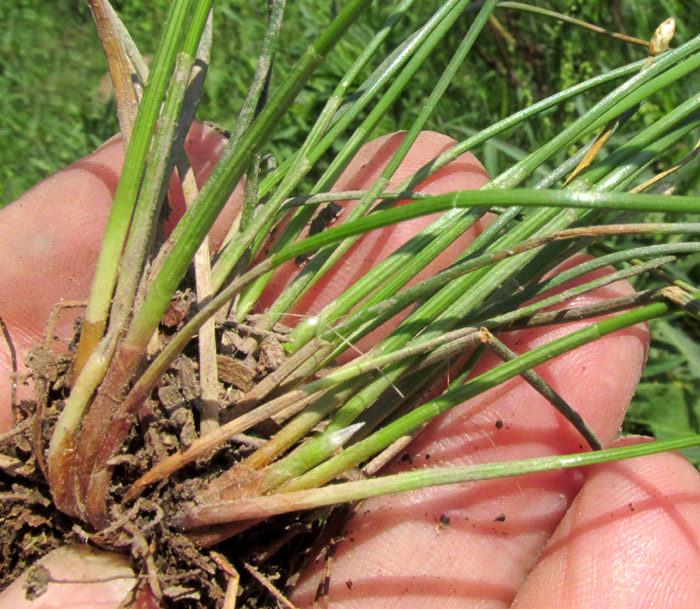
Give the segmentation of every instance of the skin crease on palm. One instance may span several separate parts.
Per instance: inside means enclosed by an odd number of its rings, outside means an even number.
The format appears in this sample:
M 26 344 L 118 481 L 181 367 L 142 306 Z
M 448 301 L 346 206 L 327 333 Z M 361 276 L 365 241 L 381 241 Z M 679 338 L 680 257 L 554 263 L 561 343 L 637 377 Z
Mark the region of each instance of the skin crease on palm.
M 424 490 L 365 502 L 350 522 L 332 561 L 329 597 L 331 607 L 363 608 L 534 607 L 698 608 L 700 600 L 700 477 L 691 465 L 674 453 L 579 470 Z M 20 360 L 42 333 L 51 306 L 57 301 L 85 299 L 123 155 L 120 141 L 112 140 L 98 151 L 38 185 L 0 213 L 0 247 L 4 263 L 0 269 L 0 314 L 8 325 Z M 579 451 L 582 440 L 545 400 L 517 378 L 443 415 L 410 446 L 405 458 L 389 466 L 390 472 L 425 466 L 489 462 Z M 649 338 L 646 327 L 635 327 L 580 348 L 538 368 L 538 372 L 584 416 L 607 446 L 641 440 L 616 440 L 621 421 L 642 370 Z M 364 237 L 324 284 L 307 295 L 294 312 L 313 315 L 375 261 L 384 257 L 428 222 L 423 219 Z M 100 584 L 87 585 L 53 584 L 36 602 L 24 602 L 20 580 L 0 594 L 0 607 L 117 608 L 125 590 Z M 378 173 L 403 136 L 395 133 L 365 145 L 335 189 L 363 188 Z M 466 154 L 431 180 L 424 190 L 433 193 L 480 187 L 488 178 L 474 157 Z M 222 147 L 219 135 L 195 125 L 187 149 L 201 180 L 205 179 Z M 428 132 L 420 136 L 394 183 L 454 143 L 448 137 Z M 570 325 L 503 336 L 512 349 L 519 353 L 574 329 Z M 91 571 L 70 553 L 49 556 L 51 574 L 58 579 L 90 578 Z M 310 607 L 324 567 L 322 558 L 306 570 L 292 599 L 298 607 Z M 0 348 L 0 428 L 10 426 L 9 354 L 4 343 Z M 618 283 L 575 301 L 579 304 L 631 292 L 628 284 Z M 215 244 L 221 240 L 241 198 L 237 189 L 221 223 L 211 233 Z M 262 303 L 267 307 L 288 281 L 293 267 L 279 272 Z M 100 573 L 124 570 L 124 564 L 115 558 L 96 556 Z M 427 273 L 443 267 L 474 235 L 467 235 Z M 72 319 L 65 319 L 58 333 L 63 340 L 69 334 Z M 480 365 L 483 369 L 496 363 L 488 356 Z M 20 397 L 30 397 L 31 388 L 20 388 Z

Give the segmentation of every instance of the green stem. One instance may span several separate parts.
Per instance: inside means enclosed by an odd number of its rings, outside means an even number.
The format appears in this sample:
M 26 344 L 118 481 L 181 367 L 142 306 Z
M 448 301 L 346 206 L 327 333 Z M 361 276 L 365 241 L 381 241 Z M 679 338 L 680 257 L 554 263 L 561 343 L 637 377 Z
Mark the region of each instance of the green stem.
M 518 461 L 438 468 L 425 468 L 378 478 L 338 484 L 330 486 L 225 502 L 200 505 L 191 507 L 173 519 L 173 524 L 183 530 L 241 520 L 260 519 L 297 510 L 303 510 L 430 487 L 546 472 L 600 464 L 688 448 L 700 445 L 700 434 L 678 439 L 652 442 L 586 453 L 525 459 Z
M 214 267 L 213 285 L 218 288 L 223 284 L 247 248 L 251 248 L 253 253 L 257 252 L 263 240 L 269 233 L 280 209 L 284 198 L 287 197 L 319 159 L 322 153 L 332 143 L 333 139 L 324 138 L 325 148 L 319 141 L 328 129 L 350 87 L 357 76 L 376 53 L 381 44 L 404 15 L 414 0 L 404 0 L 353 64 L 329 98 L 300 150 L 262 181 L 259 191 L 261 197 L 269 194 L 272 187 L 282 181 L 259 212 L 255 220 L 243 234 L 237 234 L 235 240 L 231 239 L 220 255 Z M 377 92 L 377 86 L 367 86 L 366 84 L 359 88 L 366 90 L 361 99 L 354 101 L 352 111 L 346 112 L 342 123 L 348 123 Z M 386 70 L 381 73 L 380 79 L 389 80 L 396 67 L 386 66 Z M 241 300 L 246 299 L 248 293 L 260 291 L 252 286 L 241 295 Z M 248 305 L 242 304 L 239 308 L 245 310 Z M 400 58 L 395 61 L 395 65 L 400 65 Z M 255 283 L 267 283 L 260 280 Z
M 111 327 L 118 328 L 124 323 L 134 308 L 134 299 L 146 259 L 153 242 L 161 207 L 166 195 L 168 180 L 175 162 L 172 146 L 178 126 L 177 120 L 194 60 L 192 56 L 182 53 L 177 58 L 174 76 L 164 106 L 152 147 L 150 156 L 135 212 L 120 271 L 110 318 Z
M 340 153 L 336 156 L 312 190 L 312 194 L 330 188 L 384 115 L 411 81 L 413 76 L 439 42 L 462 13 L 466 0 L 457 0 L 446 4 L 442 8 L 450 7 L 448 12 L 435 26 L 415 52 L 401 72 L 393 81 L 388 90 L 375 105 L 367 118 L 352 133 Z M 318 269 L 329 256 L 336 260 L 340 254 L 329 252 L 319 252 L 314 258 L 294 280 L 268 312 L 265 321 L 266 326 L 270 327 L 288 307 L 290 302 L 297 299 L 310 285 L 311 278 Z M 293 242 L 307 225 L 313 210 L 302 209 L 293 217 L 272 248 L 273 253 L 279 251 Z M 380 178 L 373 184 L 371 192 L 360 200 L 349 214 L 345 221 L 362 216 L 371 206 L 375 193 L 382 189 L 388 175 L 385 171 Z M 239 315 L 249 309 L 271 277 L 269 275 L 260 279 L 242 298 L 243 302 L 239 310 Z M 327 135 L 317 148 L 322 149 L 338 137 L 340 127 L 349 117 L 345 116 Z M 307 160 L 306 171 L 311 166 Z M 316 161 L 318 152 L 314 150 Z M 290 191 L 286 189 L 284 196 Z M 360 99 L 358 105 L 364 100 Z
M 540 376 L 534 370 L 530 369 L 521 374 L 522 378 L 533 388 L 544 397 L 568 420 L 587 442 L 590 448 L 594 450 L 602 450 L 602 445 L 595 433 L 580 414 Z M 490 337 L 489 345 L 500 358 L 505 361 L 510 361 L 517 358 L 517 354 L 511 350 L 503 343 L 494 336 Z
M 535 6 L 518 2 L 506 1 L 500 1 L 497 8 L 508 8 L 538 14 L 543 16 L 561 21 L 616 39 L 648 48 L 649 42 L 641 39 L 614 32 L 576 18 L 558 12 Z
M 171 4 L 171 9 L 153 62 L 153 66 L 135 122 L 133 132 L 127 148 L 121 176 L 112 204 L 84 318 L 75 366 L 78 373 L 103 334 L 118 272 L 121 256 L 146 163 L 146 159 L 162 101 L 171 75 L 186 26 L 186 20 L 190 14 L 193 0 L 177 0 Z
M 369 437 L 346 449 L 338 455 L 280 487 L 280 491 L 285 492 L 321 486 L 349 468 L 355 466 L 387 446 L 397 439 L 449 409 L 495 386 L 575 348 L 622 329 L 668 314 L 671 309 L 670 304 L 659 302 L 598 322 L 534 349 L 513 360 L 500 365 L 469 381 L 459 388 L 453 389 L 417 408 L 402 418 L 386 426 Z
M 580 209 L 677 213 L 700 214 L 700 197 L 686 196 L 667 197 L 662 195 L 633 195 L 621 193 L 554 191 L 530 189 L 511 189 L 504 190 L 457 191 L 406 204 L 398 208 L 380 211 L 346 224 L 326 230 L 286 249 L 272 257 L 271 264 L 275 267 L 300 255 L 314 250 L 334 241 L 410 219 L 455 208 L 491 206 L 546 207 L 563 209 L 570 208 Z
M 700 49 L 700 36 L 697 36 L 680 47 L 657 58 L 649 68 L 639 72 L 612 92 L 559 134 L 540 148 L 499 176 L 494 181 L 495 187 L 504 188 L 520 183 L 532 174 L 533 170 L 554 154 L 572 144 L 578 139 L 594 131 L 643 101 L 657 91 L 684 77 L 700 66 L 700 54 L 695 52 Z
M 274 0 L 273 4 L 268 6 L 268 24 L 256 70 L 251 84 L 236 122 L 235 130 L 227 146 L 233 151 L 238 146 L 243 135 L 263 106 L 270 80 L 270 72 L 277 45 L 277 41 L 282 24 L 286 0 Z M 254 193 L 255 197 L 248 197 L 249 190 L 252 186 L 248 180 L 246 186 L 246 196 L 241 214 L 240 223 L 234 222 L 229 233 L 226 238 L 226 242 L 233 238 L 235 230 L 245 230 L 248 226 L 252 217 L 257 196 L 257 188 Z M 215 292 L 221 284 L 216 278 L 216 273 L 213 269 L 212 282 L 212 288 Z M 259 173 L 259 153 L 252 169 Z
M 263 274 L 298 255 L 313 251 L 322 245 L 343 238 L 354 230 L 358 233 L 410 217 L 421 215 L 413 206 L 429 204 L 426 214 L 455 207 L 477 207 L 487 205 L 539 206 L 574 207 L 597 209 L 615 208 L 642 211 L 664 211 L 678 213 L 691 213 L 700 211 L 700 197 L 666 197 L 659 195 L 629 195 L 621 193 L 574 193 L 566 191 L 550 191 L 515 189 L 507 191 L 467 191 L 445 194 L 377 213 L 349 224 L 333 228 L 300 242 L 261 264 L 233 282 L 192 318 L 158 356 L 154 360 L 132 390 L 128 402 L 135 405 L 151 391 L 160 376 L 206 321 L 222 306 L 231 300 L 247 285 Z
M 417 117 L 413 120 L 409 130 L 396 151 L 378 178 L 348 216 L 348 220 L 359 217 L 369 209 L 376 197 L 390 180 L 407 154 L 466 57 L 495 7 L 496 0 L 488 0 L 471 25 L 466 35 L 438 81 Z M 350 249 L 356 240 L 349 240 L 336 246 L 330 251 L 317 253 L 268 311 L 270 318 L 268 323 L 274 323 L 279 313 L 286 312 L 305 292 L 309 290 L 340 257 Z M 441 38 L 442 31 L 437 30 L 407 68 L 408 74 L 414 62 L 418 65 L 430 53 Z M 455 238 L 477 220 L 478 215 L 470 214 L 461 223 L 461 230 L 453 232 Z M 440 248 L 433 248 L 432 254 L 433 258 L 453 241 L 444 238 Z M 420 265 L 426 264 L 432 259 L 425 256 Z M 412 276 L 405 274 L 405 282 Z M 457 5 L 454 10 L 461 10 L 461 5 Z M 376 281 L 373 277 L 372 281 L 376 286 Z M 388 201 L 379 205 L 386 205 Z
M 643 247 L 616 253 L 591 260 L 570 269 L 528 288 L 516 298 L 499 301 L 499 310 L 503 309 L 509 312 L 491 319 L 488 310 L 479 315 L 479 319 L 488 319 L 484 324 L 491 329 L 495 329 L 505 324 L 509 324 L 544 307 L 561 302 L 558 295 L 519 309 L 522 303 L 584 274 L 605 266 L 628 260 L 631 256 L 648 257 L 667 254 L 688 254 L 700 251 L 700 245 L 685 243 Z M 332 333 L 320 334 L 319 339 L 325 342 L 334 340 L 339 335 L 348 340 L 354 340 L 374 329 L 412 304 L 430 297 L 440 288 L 456 277 L 470 271 L 471 265 L 466 263 L 456 265 L 402 292 L 393 298 L 376 304 L 360 314 L 349 318 L 336 327 Z M 566 292 L 570 296 L 579 293 L 577 288 Z M 590 289 L 589 283 L 581 287 L 582 293 Z M 360 328 L 362 333 L 356 333 Z
M 187 211 L 166 244 L 169 254 L 133 320 L 125 341 L 141 350 L 145 348 L 189 265 L 197 248 L 208 232 L 233 189 L 242 176 L 257 151 L 263 144 L 309 78 L 323 61 L 326 55 L 364 8 L 369 4 L 370 0 L 351 0 L 331 24 L 325 30 L 314 45 L 309 48 L 265 108 L 242 138 L 240 144 L 228 159 L 219 163 L 192 206 Z

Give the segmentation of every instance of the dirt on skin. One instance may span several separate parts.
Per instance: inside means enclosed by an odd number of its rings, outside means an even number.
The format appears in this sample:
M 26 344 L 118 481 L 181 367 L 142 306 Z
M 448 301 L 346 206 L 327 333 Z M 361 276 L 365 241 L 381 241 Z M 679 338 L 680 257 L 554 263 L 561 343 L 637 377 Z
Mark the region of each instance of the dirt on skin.
M 205 459 L 194 462 L 151 488 L 132 505 L 123 506 L 121 499 L 131 484 L 158 462 L 191 444 L 198 436 L 200 390 L 196 339 L 163 376 L 161 383 L 141 409 L 114 472 L 110 506 L 111 524 L 103 531 L 90 530 L 85 523 L 68 517 L 56 509 L 35 450 L 44 455 L 68 390 L 73 352 L 58 357 L 50 349 L 35 348 L 27 359 L 37 391 L 37 400 L 16 405 L 16 427 L 0 438 L 0 584 L 2 590 L 23 571 L 53 549 L 71 543 L 85 543 L 126 555 L 141 578 L 141 593 L 146 585 L 160 599 L 160 607 L 184 609 L 221 608 L 234 569 L 240 577 L 236 607 L 273 607 L 280 603 L 278 595 L 288 593 L 307 559 L 337 533 L 347 514 L 342 510 L 309 513 L 271 518 L 212 548 L 200 549 L 185 535 L 168 525 L 170 516 L 179 512 L 183 503 L 193 500 L 207 483 L 252 452 L 271 431 L 271 421 L 229 441 Z M 243 324 L 225 322 L 217 327 L 217 365 L 220 384 L 220 408 L 223 421 L 238 399 L 285 360 L 282 346 L 290 329 L 278 324 L 270 332 L 256 333 L 254 315 Z M 188 291 L 177 294 L 163 320 L 158 338 L 161 348 L 191 314 L 193 295 Z M 36 573 L 37 584 L 26 591 L 35 596 L 42 594 L 41 573 Z

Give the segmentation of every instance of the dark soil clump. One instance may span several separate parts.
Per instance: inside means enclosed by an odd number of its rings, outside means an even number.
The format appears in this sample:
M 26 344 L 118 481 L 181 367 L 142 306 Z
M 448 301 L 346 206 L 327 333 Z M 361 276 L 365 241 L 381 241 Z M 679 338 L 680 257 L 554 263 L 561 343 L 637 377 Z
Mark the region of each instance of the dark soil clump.
M 0 590 L 10 584 L 19 574 L 48 552 L 67 543 L 87 543 L 128 556 L 141 582 L 139 590 L 149 587 L 165 608 L 221 608 L 234 571 L 240 576 L 236 607 L 268 607 L 277 605 L 276 595 L 286 593 L 310 554 L 309 547 L 323 537 L 320 514 L 290 515 L 267 520 L 212 548 L 198 548 L 190 538 L 170 526 L 170 517 L 183 509 L 182 505 L 195 499 L 200 489 L 258 447 L 270 429 L 270 421 L 260 430 L 250 429 L 247 436 L 234 437 L 205 458 L 194 462 L 157 484 L 135 502 L 124 506 L 121 500 L 129 486 L 154 465 L 192 443 L 199 435 L 199 402 L 201 397 L 196 340 L 174 363 L 143 407 L 122 452 L 117 458 L 110 495 L 110 525 L 100 531 L 91 530 L 85 523 L 68 517 L 55 508 L 45 474 L 45 453 L 70 384 L 71 355 L 57 357 L 48 349 L 36 348 L 28 360 L 37 390 L 37 402 L 24 402 L 17 407 L 18 425 L 0 439 L 0 540 L 2 549 Z M 273 331 L 255 334 L 255 317 L 242 324 L 223 323 L 217 329 L 217 364 L 220 383 L 220 407 L 223 419 L 241 396 L 285 360 L 282 346 L 289 329 L 277 325 Z M 161 327 L 161 346 L 188 319 L 193 298 L 185 291 L 173 301 Z

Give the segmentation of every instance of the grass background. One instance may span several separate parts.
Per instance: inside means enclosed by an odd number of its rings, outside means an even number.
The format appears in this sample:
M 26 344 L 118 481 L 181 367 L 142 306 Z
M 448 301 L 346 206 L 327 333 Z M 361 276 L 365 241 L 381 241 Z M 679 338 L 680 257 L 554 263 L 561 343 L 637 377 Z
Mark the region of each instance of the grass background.
M 85 0 L 18 0 L 0 3 L 0 21 L 4 26 L 0 41 L 0 207 L 46 176 L 91 151 L 118 130 L 115 105 L 107 83 L 105 62 Z M 645 56 L 644 49 L 581 30 L 570 25 L 515 11 L 498 10 L 496 15 L 504 29 L 489 29 L 479 40 L 472 54 L 432 117 L 428 127 L 460 139 L 534 102 L 584 79 Z M 655 323 L 650 360 L 628 416 L 627 429 L 664 438 L 700 431 L 700 329 L 697 322 L 680 317 Z M 223 0 L 217 2 L 212 63 L 198 117 L 232 128 L 255 67 L 265 25 L 267 1 Z M 574 15 L 606 28 L 647 39 L 667 16 L 677 17 L 676 45 L 696 34 L 697 0 L 563 0 L 555 2 L 538 1 L 534 4 Z M 329 94 L 393 3 L 376 2 L 328 59 L 277 130 L 268 150 L 281 160 L 301 143 Z M 542 116 L 475 151 L 493 177 L 558 132 L 562 126 L 583 113 L 602 93 L 596 90 Z M 339 8 L 340 1 L 290 0 L 274 69 L 273 87 Z M 383 120 L 373 136 L 408 127 L 471 21 L 466 16 Z M 144 55 L 153 54 L 169 0 L 113 0 L 114 4 Z M 608 143 L 608 151 L 699 90 L 700 79 L 694 76 L 647 101 L 629 124 Z M 386 43 L 392 49 L 403 32 L 409 31 L 433 10 L 438 1 L 416 0 L 411 17 L 407 16 L 399 32 Z M 696 163 L 682 170 L 676 178 L 679 193 L 700 195 L 700 172 Z M 700 285 L 700 261 L 688 259 L 675 266 L 680 277 Z M 660 171 L 688 152 L 680 146 L 667 157 L 653 168 Z M 699 464 L 700 451 L 688 455 Z

